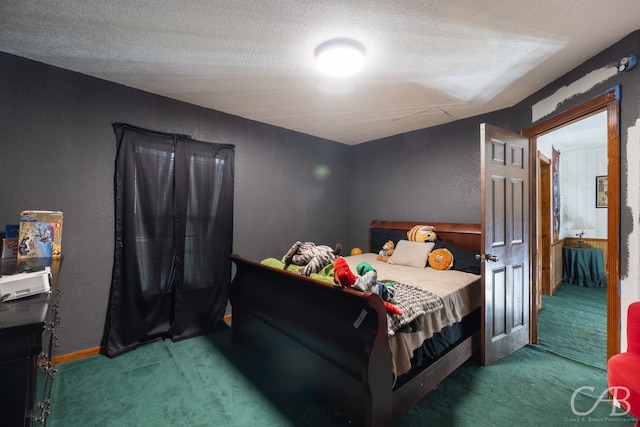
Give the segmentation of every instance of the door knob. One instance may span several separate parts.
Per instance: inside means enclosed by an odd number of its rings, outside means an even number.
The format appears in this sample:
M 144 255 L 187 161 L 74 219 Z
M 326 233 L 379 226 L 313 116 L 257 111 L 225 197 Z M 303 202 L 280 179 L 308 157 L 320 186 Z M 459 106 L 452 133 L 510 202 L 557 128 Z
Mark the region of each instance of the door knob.
M 475 258 L 482 261 L 497 262 L 499 259 L 500 258 L 496 256 L 491 254 L 482 255 L 479 254 L 475 255 Z

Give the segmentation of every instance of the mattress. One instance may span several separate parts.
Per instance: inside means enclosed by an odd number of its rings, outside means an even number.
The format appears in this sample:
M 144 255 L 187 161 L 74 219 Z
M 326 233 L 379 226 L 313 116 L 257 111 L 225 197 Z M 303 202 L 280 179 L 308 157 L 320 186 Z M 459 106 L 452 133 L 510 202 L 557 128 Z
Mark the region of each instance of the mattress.
M 422 316 L 421 329 L 409 332 L 398 333 L 389 337 L 389 343 L 393 356 L 393 374 L 398 376 L 410 370 L 414 351 L 421 346 L 423 342 L 446 327 L 459 322 L 465 317 L 481 306 L 481 296 L 480 275 L 454 270 L 436 270 L 430 267 L 419 268 L 390 264 L 376 260 L 376 253 L 365 253 L 360 255 L 344 257 L 352 269 L 356 272 L 356 266 L 362 262 L 369 263 L 377 272 L 379 281 L 391 280 L 424 289 L 436 295 L 442 299 L 443 303 L 442 308 Z

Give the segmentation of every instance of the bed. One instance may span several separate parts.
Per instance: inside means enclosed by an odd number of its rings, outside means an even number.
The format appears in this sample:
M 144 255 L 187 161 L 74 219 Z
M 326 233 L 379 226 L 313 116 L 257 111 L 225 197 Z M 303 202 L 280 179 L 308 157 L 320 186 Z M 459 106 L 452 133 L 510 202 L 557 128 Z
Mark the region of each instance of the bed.
M 348 417 L 355 425 L 388 426 L 479 350 L 481 293 L 479 264 L 474 255 L 480 252 L 480 224 L 445 223 L 373 220 L 369 228 L 369 250 L 361 255 L 344 257 L 351 267 L 364 260 L 377 269 L 379 280 L 396 279 L 395 269 L 403 267 L 375 261 L 375 256 L 385 240 L 398 240 L 417 224 L 435 225 L 439 245 L 452 250 L 455 262 L 464 268 L 438 272 L 441 289 L 434 291 L 442 300 L 442 308 L 418 317 L 410 328 L 406 325 L 395 333 L 390 331 L 388 315 L 382 299 L 377 294 L 336 287 L 328 283 L 245 259 L 236 254 L 230 256 L 237 269 L 230 290 L 230 300 L 232 307 L 232 341 L 237 342 L 246 341 L 295 374 L 302 376 L 313 384 L 321 396 Z M 467 276 L 468 283 L 464 285 L 449 285 L 444 277 L 448 273 L 454 276 Z

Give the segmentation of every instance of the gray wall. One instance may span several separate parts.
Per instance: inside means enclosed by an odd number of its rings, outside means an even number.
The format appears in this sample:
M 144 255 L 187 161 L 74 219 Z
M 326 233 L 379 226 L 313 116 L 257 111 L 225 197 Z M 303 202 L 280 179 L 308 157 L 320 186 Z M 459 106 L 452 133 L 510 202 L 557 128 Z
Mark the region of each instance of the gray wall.
M 348 146 L 247 120 L 172 100 L 6 54 L 0 52 L 0 146 L 0 177 L 3 183 L 0 196 L 0 225 L 17 222 L 20 211 L 26 209 L 60 210 L 64 212 L 62 249 L 64 257 L 59 284 L 63 292 L 60 355 L 101 345 L 105 322 L 112 268 L 114 229 L 114 206 L 113 183 L 116 147 L 112 123 L 123 122 L 155 130 L 189 135 L 198 140 L 232 144 L 236 146 L 235 183 L 234 252 L 255 260 L 284 253 L 298 239 L 333 244 L 348 235 L 349 193 L 341 190 L 351 175 L 348 166 Z M 314 174 L 314 169 L 323 164 L 329 169 L 328 175 Z
M 101 345 L 110 283 L 113 249 L 113 174 L 115 158 L 115 137 L 110 124 L 119 121 L 160 131 L 187 134 L 199 140 L 233 144 L 236 148 L 234 251 L 253 260 L 283 254 L 296 239 L 331 244 L 342 242 L 347 252 L 352 246 L 367 247 L 367 226 L 372 219 L 416 220 L 480 222 L 480 192 L 479 125 L 484 121 L 516 132 L 532 125 L 531 106 L 596 69 L 615 63 L 623 53 L 638 53 L 638 31 L 512 108 L 351 147 L 235 117 L 0 53 L 0 124 L 1 136 L 0 176 L 4 183 L 0 199 L 0 224 L 15 222 L 20 209 L 52 209 L 64 211 L 63 253 L 65 257 L 61 275 L 63 294 L 63 323 L 61 327 L 61 354 Z M 630 165 L 625 156 L 626 131 L 640 116 L 640 73 L 637 68 L 629 73 L 623 73 L 558 105 L 557 113 L 589 99 L 616 85 L 621 85 L 622 219 L 622 271 L 629 266 L 627 237 L 634 225 L 627 203 L 625 172 Z M 319 167 L 329 171 L 327 175 L 314 173 Z
M 614 66 L 621 57 L 629 53 L 640 54 L 640 30 L 638 30 L 577 67 L 567 74 L 539 91 L 514 107 L 514 130 L 524 129 L 609 91 L 615 87 L 619 87 L 620 97 L 619 101 L 620 151 L 620 182 L 621 192 L 620 211 L 620 274 L 623 282 L 631 269 L 636 270 L 639 264 L 639 259 L 630 259 L 629 254 L 630 236 L 634 228 L 632 210 L 640 206 L 633 206 L 637 198 L 628 194 L 629 168 L 637 170 L 639 158 L 627 158 L 628 149 L 627 144 L 637 144 L 638 142 L 629 139 L 629 128 L 633 127 L 640 118 L 640 67 L 637 66 L 629 72 L 618 73 L 606 80 L 568 98 L 557 106 L 554 112 L 532 123 L 531 107 L 540 101 L 546 99 L 562 89 L 567 88 L 593 71 Z M 632 191 L 637 191 L 636 185 L 631 185 Z M 626 308 L 620 311 L 626 318 Z M 638 283 L 633 283 L 632 286 L 638 287 Z M 627 305 L 623 300 L 623 308 Z
M 352 207 L 350 239 L 356 247 L 366 248 L 368 224 L 374 219 L 480 223 L 480 124 L 485 121 L 504 128 L 511 128 L 510 113 L 507 109 L 493 113 L 366 143 L 353 147 L 354 161 L 351 184 Z
M 532 118 L 532 106 L 586 76 L 592 71 L 613 66 L 624 55 L 630 53 L 640 54 L 640 31 L 636 31 L 574 69 L 565 75 L 511 108 L 434 127 L 373 141 L 353 147 L 354 161 L 351 184 L 352 207 L 350 237 L 353 245 L 365 248 L 367 244 L 366 235 L 367 225 L 374 219 L 413 220 L 426 220 L 446 222 L 480 222 L 480 124 L 484 122 L 517 132 L 608 91 L 615 86 L 620 87 L 621 196 L 621 272 L 623 276 L 632 264 L 637 266 L 638 260 L 629 260 L 628 237 L 634 228 L 631 210 L 627 203 L 627 170 L 631 160 L 631 167 L 637 167 L 638 159 L 626 159 L 627 132 L 640 116 L 640 65 L 629 72 L 619 74 L 582 92 L 578 92 L 558 105 L 552 113 L 534 122 Z

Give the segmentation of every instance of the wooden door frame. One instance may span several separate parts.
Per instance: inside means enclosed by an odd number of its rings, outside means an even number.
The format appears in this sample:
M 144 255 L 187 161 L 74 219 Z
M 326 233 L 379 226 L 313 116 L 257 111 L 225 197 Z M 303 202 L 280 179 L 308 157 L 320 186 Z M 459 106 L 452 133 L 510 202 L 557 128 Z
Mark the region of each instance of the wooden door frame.
M 530 315 L 530 343 L 535 344 L 539 343 L 539 331 L 537 325 L 537 316 L 538 312 L 542 307 L 542 302 L 541 295 L 545 293 L 541 288 L 539 279 L 544 275 L 544 263 L 550 264 L 550 259 L 546 260 L 543 258 L 548 254 L 542 249 L 538 250 L 538 248 L 544 248 L 546 244 L 551 245 L 551 240 L 549 235 L 550 231 L 550 227 L 545 236 L 544 231 L 539 233 L 532 232 L 531 236 L 532 243 L 531 248 L 532 268 L 531 304 Z M 545 192 L 544 189 L 546 176 L 551 172 L 545 170 L 550 169 L 550 161 L 546 156 L 536 149 L 537 156 L 535 160 L 536 170 L 532 174 L 538 181 L 530 186 L 536 188 L 536 203 L 532 209 L 534 217 L 530 219 L 532 224 L 548 224 L 551 216 L 551 209 L 543 209 L 544 203 L 544 199 L 549 196 L 550 190 Z M 530 146 L 533 142 L 530 139 Z M 532 196 L 531 200 L 535 200 Z
M 533 162 L 537 161 L 537 137 L 572 122 L 602 111 L 607 110 L 608 195 L 607 232 L 607 262 L 608 266 L 607 275 L 607 360 L 612 356 L 620 352 L 620 296 L 618 291 L 620 280 L 620 263 L 619 258 L 620 234 L 619 230 L 620 212 L 620 152 L 619 129 L 619 96 L 618 87 L 610 91 L 585 102 L 538 124 L 521 131 L 520 134 L 530 139 L 530 149 L 532 154 L 530 158 Z M 538 195 L 536 190 L 537 176 L 531 176 L 531 203 L 536 203 Z M 538 279 L 534 273 L 532 279 L 532 309 L 538 296 L 533 294 L 537 288 Z M 530 226 L 533 235 L 537 235 L 537 225 L 534 217 Z M 532 271 L 537 271 L 536 256 L 531 256 Z M 537 330 L 537 319 L 534 315 L 535 323 L 531 321 L 531 328 Z M 536 174 L 536 168 L 534 163 L 530 169 L 532 174 Z M 531 244 L 535 245 L 535 239 L 531 239 Z M 533 246 L 531 253 L 536 254 Z
M 537 234 L 538 242 L 538 260 L 541 261 L 537 271 L 537 277 L 543 277 L 543 283 L 538 288 L 541 294 L 552 295 L 553 289 L 551 270 L 553 264 L 551 252 L 551 248 L 553 243 L 551 224 L 551 202 L 552 198 L 551 189 L 551 159 L 547 158 L 544 154 L 538 151 L 538 170 L 539 174 L 538 193 L 538 223 L 547 229 Z M 537 299 L 538 309 L 542 307 L 541 296 L 540 294 Z

